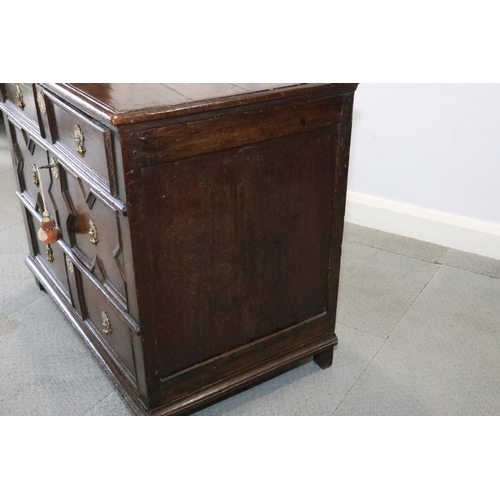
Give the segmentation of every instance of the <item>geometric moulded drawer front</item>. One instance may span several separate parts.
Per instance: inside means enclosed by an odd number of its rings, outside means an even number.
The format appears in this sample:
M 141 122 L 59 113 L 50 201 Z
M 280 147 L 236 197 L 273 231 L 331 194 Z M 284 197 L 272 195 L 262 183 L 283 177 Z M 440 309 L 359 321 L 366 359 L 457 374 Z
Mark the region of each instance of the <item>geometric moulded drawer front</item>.
M 117 365 L 123 370 L 124 366 L 130 376 L 135 380 L 136 376 L 132 343 L 132 335 L 134 335 L 116 312 L 113 306 L 107 301 L 103 295 L 86 276 L 81 275 L 82 291 L 81 297 L 84 320 L 89 328 L 97 335 L 100 340 L 108 345 L 118 360 Z
M 11 139 L 10 147 L 18 179 L 20 190 L 26 194 L 33 204 L 35 204 L 40 192 L 40 184 L 37 168 L 48 164 L 48 151 L 34 141 L 30 134 L 24 129 L 15 124 L 11 120 L 7 120 L 6 127 L 8 127 Z M 46 187 L 48 188 L 50 184 L 50 177 Z
M 59 158 L 55 157 L 59 170 L 58 178 L 55 182 L 52 191 L 52 197 L 58 209 L 64 238 L 67 243 L 82 260 L 90 272 L 105 286 L 121 301 L 126 304 L 127 294 L 120 233 L 120 218 L 118 213 L 97 195 L 93 187 L 67 167 Z

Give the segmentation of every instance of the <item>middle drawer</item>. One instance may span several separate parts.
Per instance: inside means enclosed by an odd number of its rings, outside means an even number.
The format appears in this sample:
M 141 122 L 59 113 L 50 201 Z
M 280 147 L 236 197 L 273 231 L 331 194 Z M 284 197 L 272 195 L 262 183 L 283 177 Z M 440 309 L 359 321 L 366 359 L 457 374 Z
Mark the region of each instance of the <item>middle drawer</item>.
M 124 256 L 122 251 L 121 226 L 126 217 L 122 216 L 99 197 L 96 190 L 84 180 L 79 177 L 58 158 L 49 154 L 49 160 L 53 167 L 49 170 L 52 180 L 50 187 L 50 193 L 46 196 L 49 212 L 53 210 L 66 242 L 85 265 L 122 303 L 126 308 L 127 302 L 127 294 L 126 279 L 124 267 Z

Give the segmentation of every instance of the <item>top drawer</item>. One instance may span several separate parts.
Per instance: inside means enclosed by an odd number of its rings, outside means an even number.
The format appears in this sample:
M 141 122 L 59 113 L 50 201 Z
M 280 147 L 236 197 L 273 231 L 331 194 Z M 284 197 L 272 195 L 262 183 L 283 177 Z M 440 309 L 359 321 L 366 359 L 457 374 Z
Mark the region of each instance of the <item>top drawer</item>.
M 9 103 L 11 108 L 18 114 L 28 120 L 34 127 L 36 131 L 40 133 L 40 131 L 37 108 L 35 101 L 35 88 L 33 84 L 29 83 L 4 83 L 3 86 L 3 92 L 5 100 Z
M 112 186 L 111 192 L 115 195 L 114 184 L 115 170 L 110 130 L 87 116 L 77 111 L 46 91 L 45 96 L 45 102 L 47 106 L 47 115 L 42 117 L 44 128 L 49 131 L 48 138 L 51 142 L 58 145 L 68 156 L 92 175 L 97 175 L 99 181 L 107 186 Z

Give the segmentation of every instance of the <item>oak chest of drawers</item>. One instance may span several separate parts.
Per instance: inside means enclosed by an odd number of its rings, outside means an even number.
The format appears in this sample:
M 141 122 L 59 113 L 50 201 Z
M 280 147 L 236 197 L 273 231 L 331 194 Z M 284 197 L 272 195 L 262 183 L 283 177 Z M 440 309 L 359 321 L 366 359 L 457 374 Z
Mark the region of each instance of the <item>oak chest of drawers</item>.
M 187 414 L 313 358 L 322 369 L 330 366 L 337 339 L 334 333 L 353 101 L 356 84 L 0 84 L 1 100 L 30 247 L 27 263 L 37 281 L 56 301 L 138 414 Z M 36 236 L 45 209 L 61 231 L 61 239 L 47 245 Z

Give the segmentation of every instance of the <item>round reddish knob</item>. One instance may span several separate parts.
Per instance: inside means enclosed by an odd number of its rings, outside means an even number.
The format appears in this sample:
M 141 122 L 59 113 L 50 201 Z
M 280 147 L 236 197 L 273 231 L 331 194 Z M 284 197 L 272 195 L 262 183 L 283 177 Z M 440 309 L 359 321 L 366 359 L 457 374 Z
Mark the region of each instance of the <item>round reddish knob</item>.
M 40 228 L 37 234 L 39 240 L 48 245 L 54 243 L 59 240 L 62 236 L 60 229 L 56 227 L 56 224 L 54 220 L 50 218 L 48 212 L 44 212 L 43 217 Z

